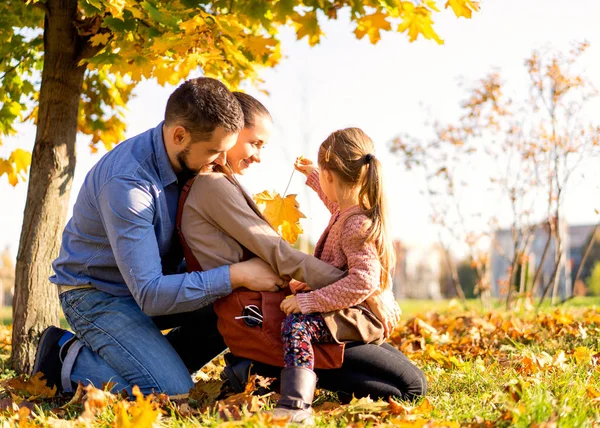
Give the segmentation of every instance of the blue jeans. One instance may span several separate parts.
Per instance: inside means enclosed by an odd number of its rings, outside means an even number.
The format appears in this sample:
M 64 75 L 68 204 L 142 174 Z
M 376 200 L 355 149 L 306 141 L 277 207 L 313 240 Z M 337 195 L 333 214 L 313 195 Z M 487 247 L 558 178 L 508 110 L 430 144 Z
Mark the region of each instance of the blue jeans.
M 119 297 L 94 289 L 69 290 L 59 296 L 66 319 L 81 343 L 71 347 L 63 365 L 63 388 L 68 392 L 71 388 L 69 380 L 75 384 L 80 381 L 85 385 L 92 383 L 97 388 L 110 381 L 116 384 L 112 390 L 118 391 L 124 389 L 131 393 L 132 385 L 137 385 L 143 393 L 162 392 L 172 395 L 187 393 L 193 385 L 190 373 L 199 369 L 226 348 L 216 326 L 217 318 L 211 306 L 192 312 L 158 317 L 151 317 L 143 313 L 133 297 Z M 173 329 L 164 336 L 160 330 Z

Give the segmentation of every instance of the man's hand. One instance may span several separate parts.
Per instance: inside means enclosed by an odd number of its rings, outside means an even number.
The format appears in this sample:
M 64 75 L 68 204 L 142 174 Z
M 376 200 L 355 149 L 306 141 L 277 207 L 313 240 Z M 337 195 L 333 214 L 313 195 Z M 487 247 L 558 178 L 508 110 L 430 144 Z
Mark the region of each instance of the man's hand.
M 296 159 L 296 160 L 294 164 L 294 168 L 306 176 L 308 176 L 317 168 L 311 160 L 307 159 L 302 156 L 301 156 Z
M 291 296 L 286 298 L 282 301 L 280 305 L 280 309 L 287 315 L 288 315 L 296 313 L 301 313 L 301 312 L 296 296 Z
M 268 291 L 275 292 L 285 285 L 285 281 L 277 275 L 267 263 L 258 258 L 254 258 L 247 261 L 234 264 L 229 266 L 230 274 L 230 278 L 232 289 L 243 287 L 256 291 Z
M 369 297 L 366 302 L 377 317 L 383 324 L 385 337 L 388 338 L 394 330 L 401 318 L 402 312 L 391 291 L 390 290 L 383 292 L 378 290 Z

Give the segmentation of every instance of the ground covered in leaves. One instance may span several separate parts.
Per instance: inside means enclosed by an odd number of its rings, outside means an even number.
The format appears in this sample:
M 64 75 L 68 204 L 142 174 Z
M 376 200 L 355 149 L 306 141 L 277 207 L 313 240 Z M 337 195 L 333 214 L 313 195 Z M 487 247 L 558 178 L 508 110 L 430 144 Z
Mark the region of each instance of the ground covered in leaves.
M 525 426 L 551 427 L 556 426 L 600 426 L 600 310 L 595 308 L 552 309 L 539 313 L 528 311 L 507 313 L 502 311 L 486 313 L 462 310 L 454 303 L 441 309 L 406 318 L 398 327 L 390 342 L 402 350 L 426 373 L 429 384 L 428 397 L 417 403 L 357 399 L 345 404 L 337 402 L 335 394 L 320 390 L 317 394 L 315 404 L 317 426 L 330 427 L 355 426 L 448 427 L 461 426 L 484 427 Z M 218 359 L 198 373 L 196 386 L 187 397 L 171 398 L 161 395 L 144 397 L 136 391 L 135 397 L 116 396 L 101 389 L 80 387 L 74 397 L 58 397 L 38 378 L 15 377 L 6 362 L 10 347 L 10 329 L 0 327 L 0 342 L 3 361 L 0 389 L 0 422 L 5 426 L 101 426 L 132 427 L 169 426 L 284 426 L 286 421 L 272 419 L 267 412 L 278 397 L 269 388 L 270 379 L 254 377 L 243 394 L 224 396 L 219 378 L 222 362 Z

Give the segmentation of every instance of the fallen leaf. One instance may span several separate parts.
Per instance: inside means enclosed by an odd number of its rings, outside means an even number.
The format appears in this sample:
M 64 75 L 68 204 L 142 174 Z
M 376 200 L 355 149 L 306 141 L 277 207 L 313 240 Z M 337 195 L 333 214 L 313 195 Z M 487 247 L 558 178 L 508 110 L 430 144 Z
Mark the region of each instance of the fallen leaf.
M 39 372 L 30 377 L 23 375 L 2 382 L 1 385 L 8 391 L 15 395 L 33 400 L 39 398 L 51 398 L 55 396 L 57 390 L 56 386 L 49 388 L 42 372 Z

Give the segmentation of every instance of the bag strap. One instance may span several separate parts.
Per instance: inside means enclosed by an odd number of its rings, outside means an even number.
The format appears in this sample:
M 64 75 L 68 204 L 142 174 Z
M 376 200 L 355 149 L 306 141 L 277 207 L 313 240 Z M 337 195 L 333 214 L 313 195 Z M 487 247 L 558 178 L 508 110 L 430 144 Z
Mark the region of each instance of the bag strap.
M 203 271 L 202 267 L 194 255 L 191 249 L 187 243 L 182 232 L 181 228 L 183 209 L 191 188 L 195 179 L 195 177 L 189 180 L 184 186 L 180 194 L 176 219 L 176 230 L 183 248 L 187 269 L 188 272 L 197 271 Z

